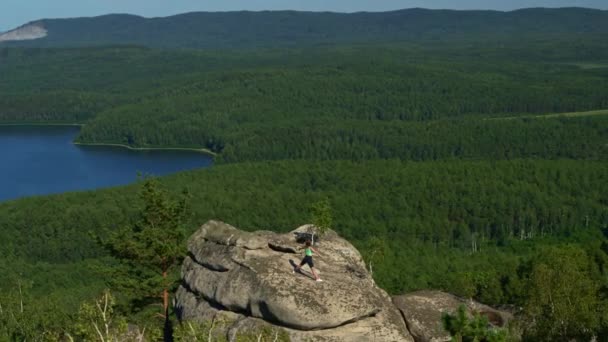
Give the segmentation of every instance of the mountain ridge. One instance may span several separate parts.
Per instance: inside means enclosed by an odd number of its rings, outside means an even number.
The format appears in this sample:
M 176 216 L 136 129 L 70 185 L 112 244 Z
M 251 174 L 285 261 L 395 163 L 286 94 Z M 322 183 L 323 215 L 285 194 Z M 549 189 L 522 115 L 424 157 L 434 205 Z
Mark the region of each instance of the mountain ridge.
M 458 10 L 435 10 L 415 8 L 383 12 L 358 12 L 350 13 L 328 12 L 276 11 L 190 12 L 164 17 L 147 18 L 130 14 L 109 14 L 100 16 L 62 19 L 43 19 L 31 22 L 16 29 L 0 34 L 0 46 L 60 47 L 93 46 L 113 44 L 137 45 L 166 48 L 239 48 L 276 47 L 349 43 L 389 42 L 425 43 L 473 41 L 506 41 L 520 39 L 540 40 L 558 37 L 565 39 L 577 38 L 582 35 L 608 37 L 608 11 L 577 7 L 565 8 L 527 8 L 507 12 L 488 10 L 462 11 Z M 48 34 L 30 40 L 14 41 L 11 37 L 18 30 L 37 25 L 47 30 Z

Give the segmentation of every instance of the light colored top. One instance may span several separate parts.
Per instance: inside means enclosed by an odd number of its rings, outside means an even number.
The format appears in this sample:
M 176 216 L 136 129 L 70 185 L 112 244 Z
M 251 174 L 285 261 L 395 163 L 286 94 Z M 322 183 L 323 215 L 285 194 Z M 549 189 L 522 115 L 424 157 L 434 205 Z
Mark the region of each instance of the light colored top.
M 313 254 L 313 253 L 310 247 L 307 247 L 305 250 L 305 255 L 308 256 L 312 256 Z

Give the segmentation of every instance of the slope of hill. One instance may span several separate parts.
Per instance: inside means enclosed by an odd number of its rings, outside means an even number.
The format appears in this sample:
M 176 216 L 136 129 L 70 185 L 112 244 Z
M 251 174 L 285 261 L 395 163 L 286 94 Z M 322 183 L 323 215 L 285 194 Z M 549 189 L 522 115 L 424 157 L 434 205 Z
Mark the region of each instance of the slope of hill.
M 5 33 L 0 34 L 0 42 L 31 40 L 43 38 L 47 35 L 47 31 L 41 23 L 37 22 L 32 22 L 34 23 L 29 23 L 20 27 Z
M 46 19 L 35 22 L 49 34 L 33 41 L 18 41 L 9 44 L 46 47 L 118 44 L 134 44 L 159 47 L 202 48 L 269 47 L 364 42 L 385 42 L 402 41 L 419 43 L 477 41 L 542 40 L 550 38 L 562 39 L 567 37 L 590 36 L 605 37 L 608 33 L 608 11 L 577 8 L 549 9 L 536 8 L 510 12 L 409 9 L 389 12 L 371 13 L 364 12 L 348 14 L 323 12 L 272 11 L 256 12 L 196 12 L 161 18 L 145 18 L 131 15 L 117 14 L 88 18 L 58 19 Z M 0 40 L 13 40 L 11 31 L 0 36 Z
M 376 45 L 258 51 L 254 52 L 172 51 L 158 49 L 118 47 L 65 49 L 0 49 L 0 92 L 9 96 L 0 97 L 0 122 L 85 123 L 78 142 L 125 144 L 135 147 L 187 147 L 206 148 L 220 154 L 221 161 L 228 162 L 291 159 L 356 159 L 393 158 L 420 160 L 451 158 L 560 158 L 605 159 L 608 155 L 605 136 L 608 116 L 578 117 L 548 120 L 535 120 L 528 117 L 552 113 L 568 113 L 608 108 L 608 68 L 583 69 L 570 65 L 570 52 L 578 49 L 561 46 L 560 53 L 546 58 L 460 57 L 448 49 L 411 49 L 394 44 L 390 47 Z M 484 120 L 496 117 L 522 117 L 522 120 Z M 485 50 L 471 49 L 469 53 L 486 54 Z

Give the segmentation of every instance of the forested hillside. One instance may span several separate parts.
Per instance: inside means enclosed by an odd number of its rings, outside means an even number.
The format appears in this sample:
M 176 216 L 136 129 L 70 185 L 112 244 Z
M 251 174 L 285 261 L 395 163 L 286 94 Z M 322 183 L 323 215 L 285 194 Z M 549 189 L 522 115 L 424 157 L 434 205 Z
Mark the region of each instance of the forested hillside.
M 544 9 L 539 8 L 508 12 L 486 11 L 462 11 L 411 9 L 378 13 L 343 13 L 282 11 L 205 13 L 207 12 L 191 13 L 162 18 L 145 18 L 128 15 L 109 15 L 91 18 L 57 19 L 44 19 L 33 23 L 49 31 L 47 36 L 37 40 L 18 42 L 6 42 L 2 44 L 44 47 L 56 47 L 92 45 L 135 44 L 156 47 L 183 48 L 227 48 L 288 47 L 310 45 L 391 42 L 416 42 L 450 44 L 466 42 L 537 41 L 585 38 L 605 38 L 608 31 L 608 15 L 606 11 L 578 8 Z
M 569 160 L 541 161 L 464 162 L 455 160 L 419 163 L 393 161 L 343 162 L 306 162 L 242 163 L 183 173 L 168 178 L 162 182 L 176 194 L 185 186 L 191 194 L 192 213 L 187 225 L 190 233 L 208 219 L 220 219 L 250 229 L 268 229 L 285 232 L 309 220 L 309 204 L 327 197 L 332 205 L 336 230 L 360 248 L 367 260 L 374 263 L 374 275 L 380 286 L 395 294 L 426 288 L 442 289 L 464 296 L 471 296 L 490 304 L 527 304 L 527 265 L 542 246 L 578 246 L 589 261 L 595 260 L 588 276 L 599 285 L 605 285 L 605 262 L 608 258 L 606 230 L 608 223 L 607 199 L 608 170 L 605 162 L 585 162 Z M 61 308 L 57 316 L 66 315 L 89 293 L 95 293 L 109 280 L 94 266 L 103 262 L 105 253 L 93 240 L 91 232 L 99 233 L 130 221 L 141 206 L 134 187 L 29 199 L 0 204 L 0 239 L 11 242 L 2 246 L 2 294 L 15 293 L 19 283 L 25 284 L 28 298 L 46 297 L 39 305 L 57 305 Z M 58 320 L 54 326 L 65 324 Z
M 606 117 L 601 116 L 562 118 L 546 121 L 529 119 L 534 115 L 608 108 L 608 67 L 599 60 L 571 59 L 572 49 L 565 49 L 551 61 L 539 60 L 533 52 L 521 60 L 511 60 L 493 50 L 480 50 L 481 56 L 452 49 L 440 50 L 379 46 L 246 52 L 173 52 L 126 47 L 52 50 L 26 49 L 5 49 L 0 66 L 1 83 L 0 122 L 52 122 L 86 123 L 77 141 L 84 143 L 116 143 L 139 147 L 203 147 L 220 154 L 217 162 L 293 159 L 356 159 L 393 158 L 419 160 L 452 158 L 503 159 L 527 157 L 605 159 Z M 515 53 L 519 45 L 506 49 Z M 503 117 L 509 120 L 485 120 Z

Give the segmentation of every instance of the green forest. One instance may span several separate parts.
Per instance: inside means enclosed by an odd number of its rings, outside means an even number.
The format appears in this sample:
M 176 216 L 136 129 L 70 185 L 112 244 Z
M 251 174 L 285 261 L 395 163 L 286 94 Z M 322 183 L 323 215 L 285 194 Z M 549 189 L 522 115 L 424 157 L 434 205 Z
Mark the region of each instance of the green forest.
M 569 50 L 564 52 L 564 62 L 535 61 L 534 53 L 525 61 L 507 60 L 492 55 L 452 57 L 453 48 L 445 51 L 410 49 L 404 46 L 356 46 L 316 49 L 224 53 L 203 51 L 172 52 L 132 47 L 46 50 L 34 49 L 5 49 L 0 75 L 7 81 L 0 84 L 0 120 L 4 122 L 86 123 L 77 141 L 81 143 L 116 143 L 139 147 L 203 147 L 220 154 L 216 162 L 233 162 L 288 159 L 357 160 L 396 158 L 404 160 L 546 158 L 596 159 L 605 156 L 606 115 L 565 117 L 554 120 L 530 120 L 531 115 L 587 111 L 608 108 L 606 68 L 584 68 L 570 60 Z
M 596 289 L 588 300 L 597 301 L 605 284 L 608 258 L 607 163 L 600 161 L 577 161 L 571 160 L 455 161 L 414 162 L 393 160 L 377 161 L 333 161 L 323 162 L 291 161 L 244 163 L 216 166 L 206 170 L 185 172 L 163 179 L 163 184 L 177 195 L 183 187 L 191 194 L 192 212 L 186 225 L 190 234 L 207 219 L 221 219 L 247 229 L 269 229 L 286 232 L 308 220 L 310 203 L 328 197 L 334 213 L 334 228 L 358 247 L 367 258 L 374 254 L 374 276 L 380 286 L 393 294 L 428 288 L 440 289 L 495 305 L 529 305 L 531 289 L 543 291 L 530 284 L 531 269 L 537 259 L 550 258 L 548 265 L 559 266 L 563 260 L 582 264 L 570 271 L 577 272 Z M 0 230 L 3 243 L 3 293 L 14 295 L 20 283 L 36 306 L 59 309 L 66 321 L 81 301 L 100 291 L 108 280 L 99 269 L 104 264 L 112 263 L 91 236 L 131 221 L 141 207 L 137 194 L 138 184 L 130 187 L 26 199 L 0 204 Z M 51 322 L 41 322 L 43 328 L 60 329 L 65 322 L 58 319 Z M 605 315 L 606 304 L 596 303 L 597 308 L 588 314 L 594 316 Z M 598 320 L 596 334 L 604 323 Z
M 188 206 L 182 225 L 186 237 L 209 219 L 221 220 L 242 229 L 287 232 L 310 221 L 310 206 L 324 200 L 331 208 L 333 228 L 361 251 L 378 285 L 394 296 L 421 289 L 438 289 L 515 312 L 517 319 L 511 335 L 524 341 L 608 339 L 608 49 L 596 33 L 587 38 L 549 35 L 493 44 L 470 43 L 463 39 L 446 44 L 390 41 L 261 48 L 230 48 L 199 50 L 172 50 L 130 45 L 59 48 L 0 47 L 0 124 L 82 124 L 76 143 L 124 144 L 133 147 L 176 147 L 208 149 L 215 154 L 212 168 L 183 172 L 158 179 L 168 198 L 178 199 L 185 190 Z M 121 291 L 110 272 L 119 268 L 120 261 L 101 242 L 124 227 L 135 224 L 146 207 L 141 195 L 144 180 L 129 186 L 0 202 L 0 337 L 0 341 L 58 340 L 67 333 L 87 341 L 92 302 L 109 287 L 119 319 L 147 327 L 153 336 L 161 330 L 163 321 L 153 316 L 154 309 L 137 302 L 138 294 Z

